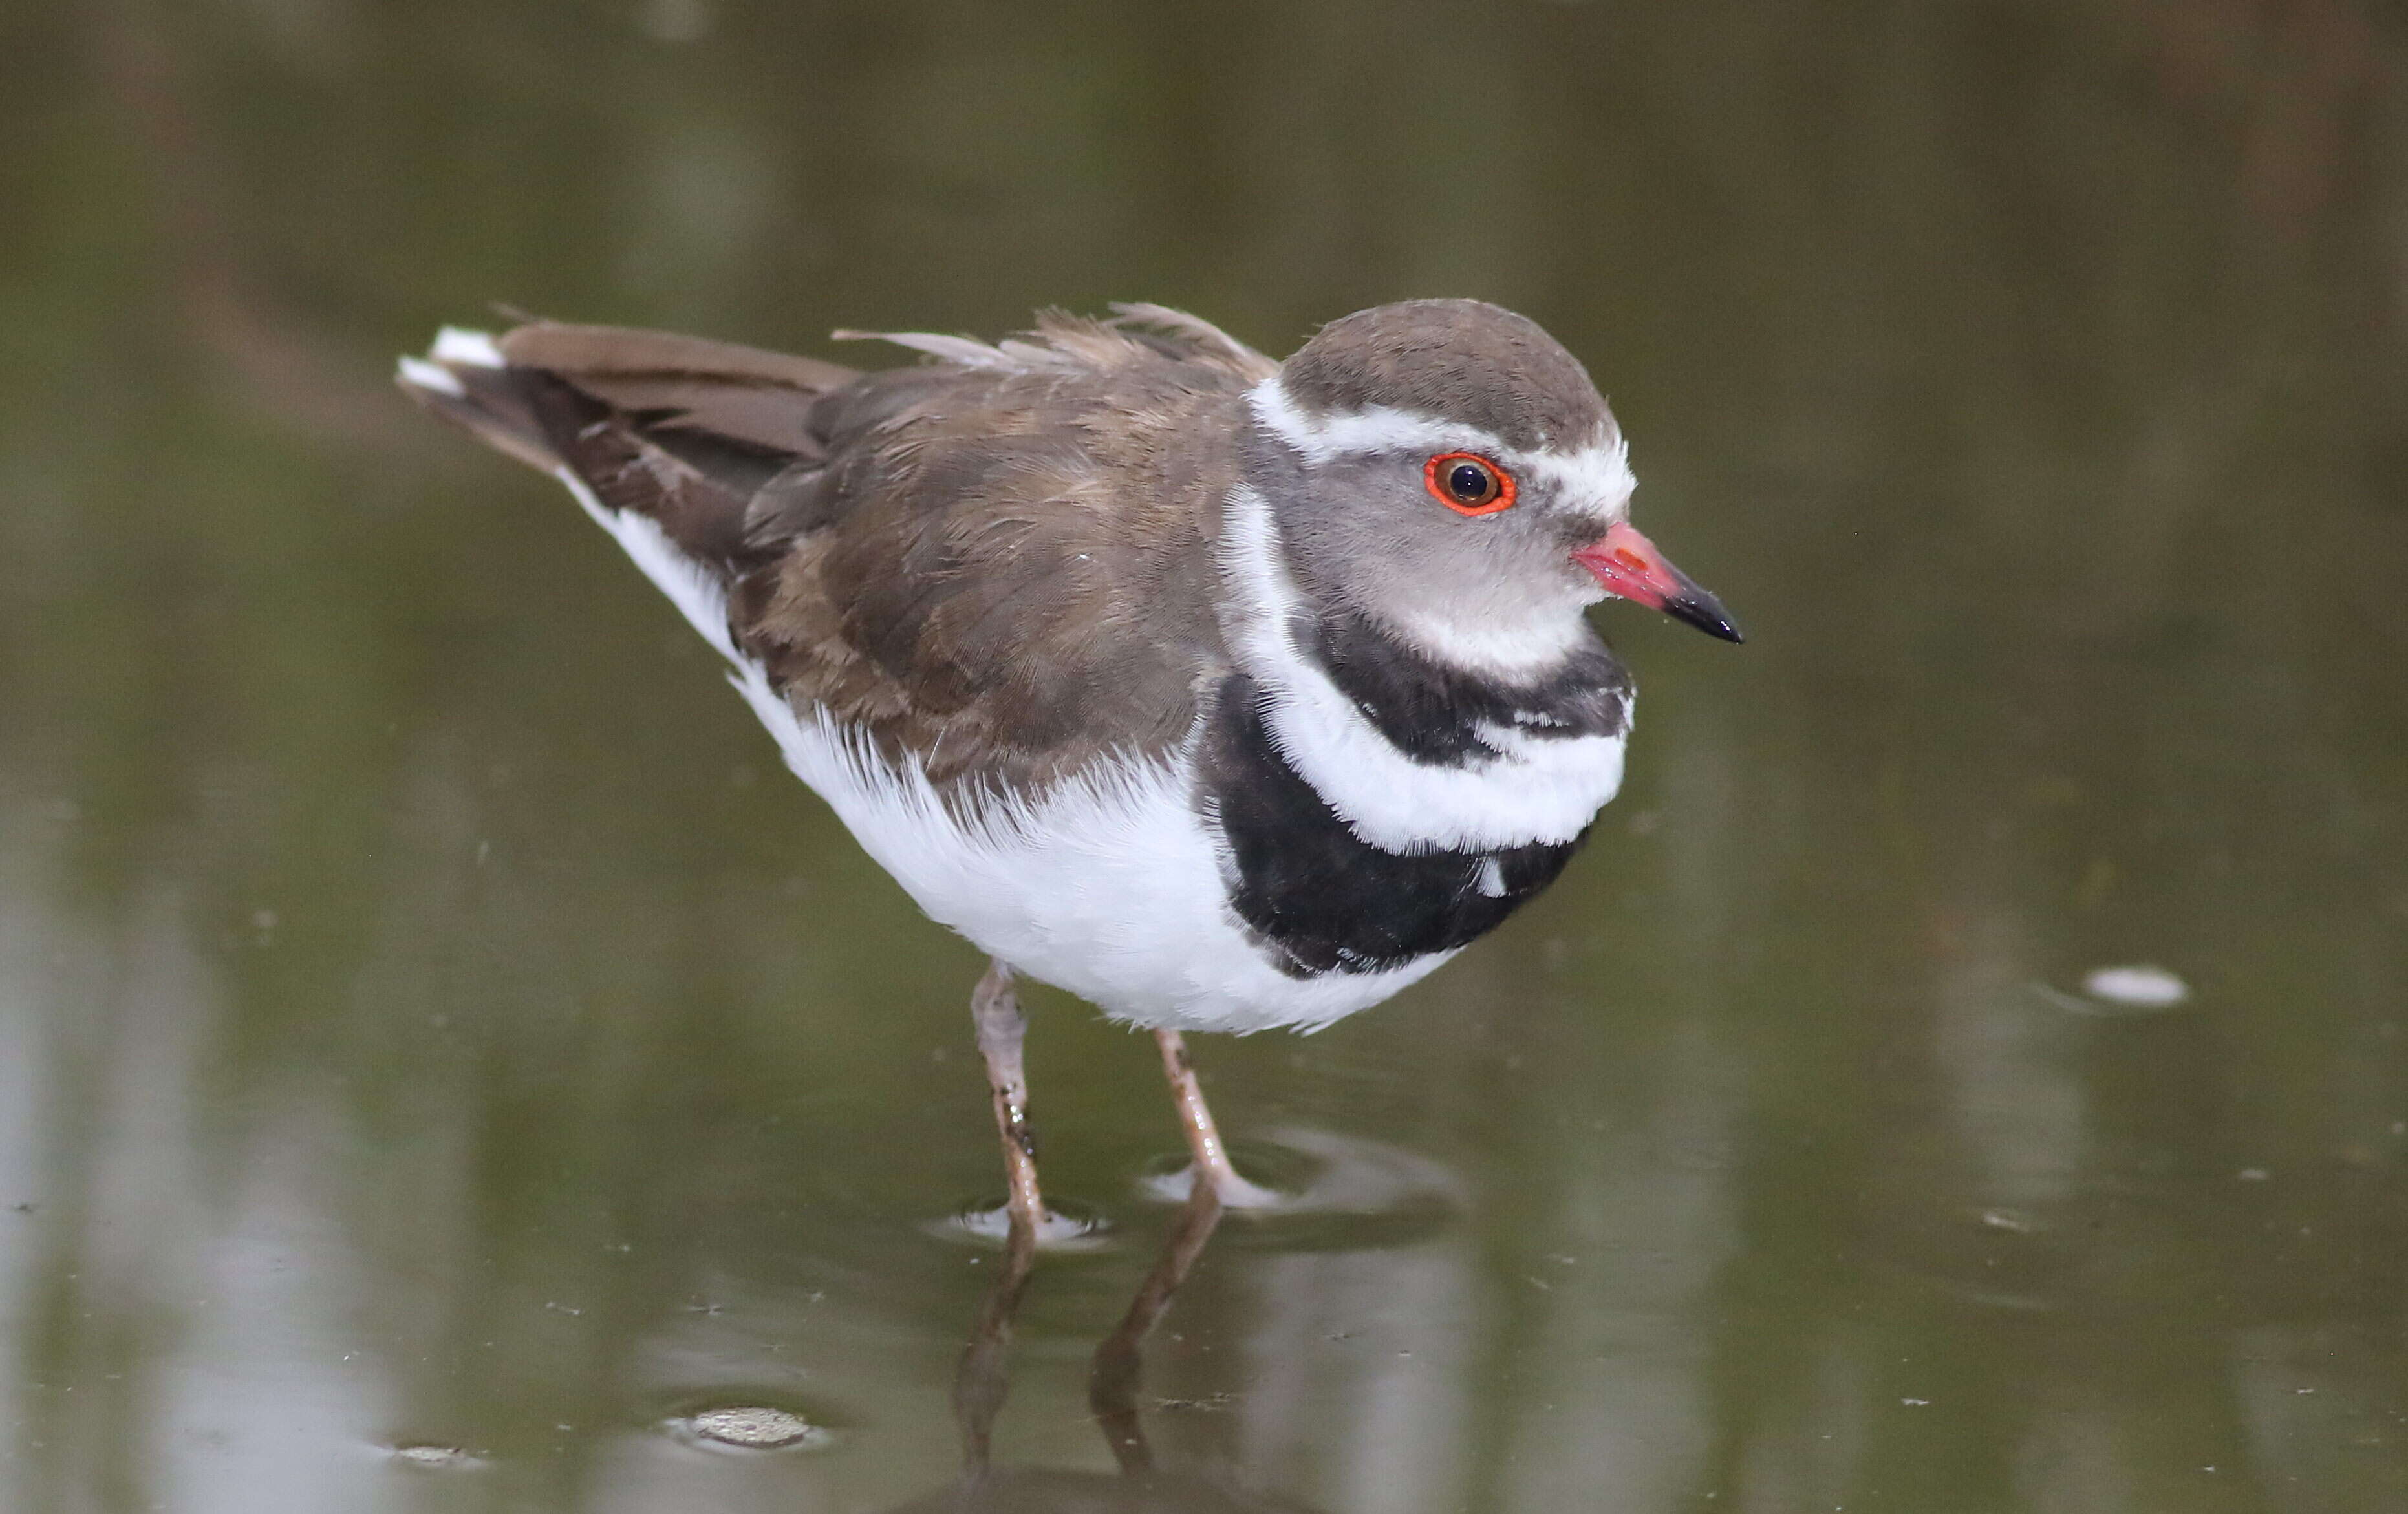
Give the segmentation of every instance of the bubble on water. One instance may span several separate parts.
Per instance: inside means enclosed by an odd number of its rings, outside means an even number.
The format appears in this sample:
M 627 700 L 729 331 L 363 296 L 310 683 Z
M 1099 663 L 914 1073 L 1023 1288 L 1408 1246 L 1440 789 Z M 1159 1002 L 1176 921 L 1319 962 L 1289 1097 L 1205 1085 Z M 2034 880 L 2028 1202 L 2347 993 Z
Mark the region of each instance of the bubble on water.
M 2092 971 L 2083 979 L 2083 991 L 2095 1000 L 2138 1009 L 2164 1009 L 2179 1006 L 2189 1000 L 2191 991 L 2184 979 L 2170 970 L 2154 964 L 2131 964 L 2101 967 Z
M 484 1465 L 484 1459 L 460 1447 L 433 1443 L 413 1442 L 395 1445 L 389 1449 L 392 1458 L 400 1464 L 429 1470 L 466 1470 Z
M 822 1446 L 831 1440 L 831 1431 L 791 1410 L 770 1405 L 738 1404 L 709 1407 L 670 1421 L 672 1427 L 691 1439 L 750 1450 L 768 1450 Z

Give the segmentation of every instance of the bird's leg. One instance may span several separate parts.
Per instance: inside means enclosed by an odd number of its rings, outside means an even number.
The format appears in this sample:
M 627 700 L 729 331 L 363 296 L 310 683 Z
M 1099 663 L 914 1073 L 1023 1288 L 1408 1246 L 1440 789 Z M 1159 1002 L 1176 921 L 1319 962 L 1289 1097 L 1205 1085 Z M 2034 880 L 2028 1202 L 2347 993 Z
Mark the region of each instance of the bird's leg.
M 1013 991 L 1011 967 L 996 958 L 973 992 L 971 1008 L 979 1047 L 985 1063 L 1009 1186 L 1008 1212 L 1010 1229 L 1036 1237 L 1045 1216 L 1035 1164 L 1035 1142 L 1027 1113 L 1028 1094 L 1023 1059 L 1023 1046 L 1026 1021 Z
M 1154 1032 L 1192 1157 L 1195 1180 L 1211 1184 L 1223 1205 L 1231 1207 L 1268 1207 L 1280 1203 L 1280 1194 L 1248 1181 L 1235 1171 L 1202 1093 L 1180 1032 L 1162 1028 Z

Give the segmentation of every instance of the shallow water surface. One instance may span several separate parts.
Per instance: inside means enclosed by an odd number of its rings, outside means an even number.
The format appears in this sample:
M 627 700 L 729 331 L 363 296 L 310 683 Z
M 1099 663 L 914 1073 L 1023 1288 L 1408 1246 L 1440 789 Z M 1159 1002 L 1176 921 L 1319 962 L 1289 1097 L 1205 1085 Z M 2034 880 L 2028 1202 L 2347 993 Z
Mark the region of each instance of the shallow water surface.
M 0 1425 L 5 1510 L 1639 1510 L 2376 1511 L 2408 1507 L 2408 809 L 2407 32 L 2373 4 L 1178 7 L 93 0 L 0 17 Z M 979 958 L 917 914 L 796 783 L 674 612 L 551 485 L 428 421 L 390 389 L 391 357 L 493 303 L 817 350 L 832 326 L 1007 332 L 1035 306 L 1145 298 L 1198 310 L 1275 352 L 1347 309 L 1431 293 L 1493 297 L 1540 319 L 1589 364 L 1632 435 L 1640 521 L 1748 627 L 1736 650 L 1624 607 L 1598 612 L 1641 684 L 1629 784 L 1555 890 L 1398 1002 L 1312 1037 L 1197 1038 L 1197 1061 L 1242 1164 L 1299 1200 L 1203 1228 L 1175 1202 L 1179 1138 L 1151 1046 L 1039 990 L 1029 1056 L 1048 1184 L 1102 1228 L 1027 1269 L 948 1221 L 1001 1191 L 966 1005 Z

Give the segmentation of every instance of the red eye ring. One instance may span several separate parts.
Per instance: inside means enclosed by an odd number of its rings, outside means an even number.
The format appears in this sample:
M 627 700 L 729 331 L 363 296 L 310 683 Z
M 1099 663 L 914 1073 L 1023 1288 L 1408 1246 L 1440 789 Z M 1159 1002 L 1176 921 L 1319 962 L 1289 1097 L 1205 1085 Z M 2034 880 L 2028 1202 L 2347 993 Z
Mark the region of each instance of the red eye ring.
M 1492 515 L 1509 508 L 1515 503 L 1516 484 L 1512 475 L 1490 460 L 1474 452 L 1454 451 L 1434 455 L 1425 464 L 1424 474 L 1426 492 L 1452 511 L 1469 517 Z M 1482 478 L 1484 487 L 1465 492 L 1457 488 L 1474 469 Z

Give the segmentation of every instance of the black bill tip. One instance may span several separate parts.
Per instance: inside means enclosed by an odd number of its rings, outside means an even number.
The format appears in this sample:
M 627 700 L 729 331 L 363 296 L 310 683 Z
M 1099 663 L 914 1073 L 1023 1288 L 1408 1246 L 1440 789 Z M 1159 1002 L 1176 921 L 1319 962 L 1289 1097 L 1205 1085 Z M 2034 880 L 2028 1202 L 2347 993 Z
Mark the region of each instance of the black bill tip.
M 1745 638 L 1719 600 L 1713 594 L 1700 589 L 1669 598 L 1663 607 L 1664 613 L 1706 634 L 1735 644 L 1743 643 Z

